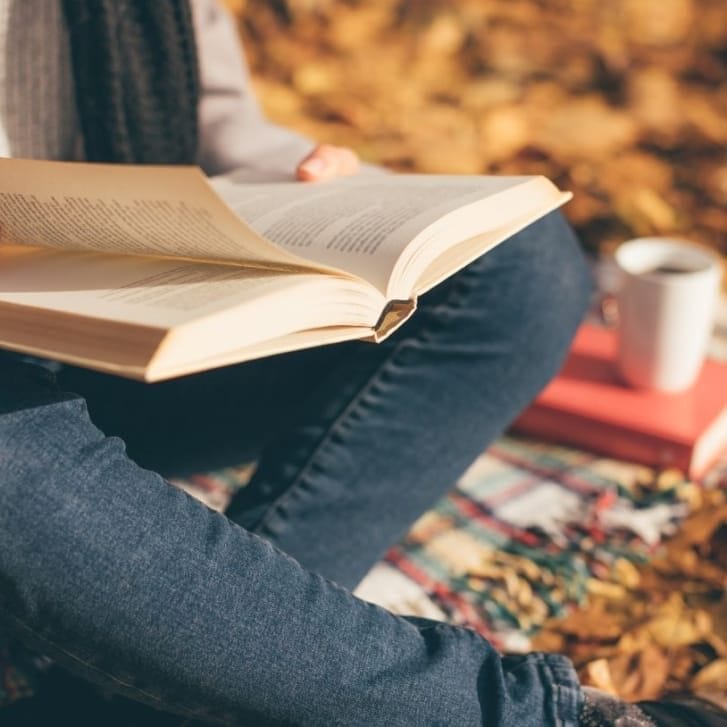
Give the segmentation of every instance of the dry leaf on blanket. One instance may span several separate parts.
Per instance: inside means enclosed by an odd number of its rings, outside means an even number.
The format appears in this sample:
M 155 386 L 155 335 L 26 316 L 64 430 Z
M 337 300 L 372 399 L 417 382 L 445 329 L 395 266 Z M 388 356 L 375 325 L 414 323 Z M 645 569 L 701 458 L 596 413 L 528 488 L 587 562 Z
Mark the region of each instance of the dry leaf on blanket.
M 690 684 L 691 688 L 696 691 L 701 690 L 712 690 L 721 692 L 727 694 L 727 658 L 721 658 L 710 663 L 695 674 Z
M 686 689 L 717 692 L 727 689 L 727 570 L 724 563 L 727 534 L 727 505 L 724 491 L 704 491 L 700 510 L 692 514 L 652 561 L 640 566 L 615 561 L 611 571 L 611 580 L 590 588 L 590 598 L 583 607 L 559 621 L 553 621 L 534 640 L 534 648 L 555 648 L 568 654 L 575 660 L 584 683 L 606 688 L 627 699 L 653 698 L 664 691 Z
M 654 699 L 660 695 L 669 674 L 670 664 L 668 655 L 664 650 L 652 644 L 648 644 L 638 652 L 621 654 L 612 659 L 608 663 L 617 694 L 629 701 L 635 701 L 643 699 Z

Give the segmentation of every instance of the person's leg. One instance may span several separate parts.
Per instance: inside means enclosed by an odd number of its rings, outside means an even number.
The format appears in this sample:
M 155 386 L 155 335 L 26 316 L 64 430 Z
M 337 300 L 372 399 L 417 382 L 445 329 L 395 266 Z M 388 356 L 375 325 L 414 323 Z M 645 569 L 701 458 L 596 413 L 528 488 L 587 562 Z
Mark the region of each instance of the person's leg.
M 0 619 L 15 635 L 91 681 L 159 708 L 229 724 L 296 725 L 575 725 L 582 698 L 572 666 L 562 657 L 541 655 L 503 660 L 487 642 L 472 631 L 428 621 L 400 618 L 357 599 L 339 586 L 303 569 L 294 559 L 166 483 L 159 475 L 139 467 L 126 456 L 121 440 L 107 437 L 90 422 L 82 398 L 61 392 L 45 369 L 11 360 L 0 363 Z
M 586 304 L 590 281 L 577 242 L 561 215 L 556 212 L 509 240 L 421 299 L 418 313 L 396 334 L 382 345 L 354 342 L 275 357 L 152 386 L 73 369 L 62 370 L 61 383 L 86 397 L 95 423 L 106 433 L 122 436 L 136 462 L 167 475 L 238 464 L 266 447 L 254 478 L 227 510 L 233 520 L 270 540 L 310 569 L 351 588 L 426 508 L 444 494 L 487 444 L 500 433 L 555 372 Z
M 397 334 L 379 346 L 353 343 L 309 395 L 304 410 L 265 449 L 254 478 L 227 510 L 232 519 L 274 543 L 307 567 L 352 589 L 388 547 L 404 534 L 414 520 L 444 494 L 484 448 L 498 436 L 555 373 L 587 305 L 591 289 L 590 277 L 574 234 L 559 213 L 554 213 L 518 234 L 421 299 L 419 311 Z

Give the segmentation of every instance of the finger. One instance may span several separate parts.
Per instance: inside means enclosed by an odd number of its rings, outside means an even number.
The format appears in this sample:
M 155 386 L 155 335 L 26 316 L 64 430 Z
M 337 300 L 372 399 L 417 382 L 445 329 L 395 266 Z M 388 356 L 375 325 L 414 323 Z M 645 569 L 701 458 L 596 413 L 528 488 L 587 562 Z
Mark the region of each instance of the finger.
M 318 181 L 331 178 L 337 176 L 339 164 L 339 151 L 338 147 L 327 145 L 319 145 L 313 151 L 299 166 L 298 171 L 298 178 L 304 181 Z
M 359 161 L 356 153 L 347 148 L 322 144 L 315 148 L 311 154 L 302 161 L 297 170 L 297 178 L 304 181 L 319 181 L 345 175 L 355 174 L 359 168 Z
M 345 147 L 338 147 L 338 176 L 349 176 L 358 173 L 360 169 L 360 161 L 358 156 L 352 149 Z

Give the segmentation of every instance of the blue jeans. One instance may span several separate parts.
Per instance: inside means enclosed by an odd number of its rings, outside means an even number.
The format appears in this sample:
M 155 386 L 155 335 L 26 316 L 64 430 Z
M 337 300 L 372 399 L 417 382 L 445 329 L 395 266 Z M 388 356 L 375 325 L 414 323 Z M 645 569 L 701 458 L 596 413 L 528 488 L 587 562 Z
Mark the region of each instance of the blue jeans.
M 426 296 L 413 320 L 379 346 L 358 342 L 290 354 L 154 385 L 144 385 L 65 366 L 55 373 L 6 353 L 0 362 L 0 621 L 17 637 L 90 681 L 158 708 L 222 724 L 414 726 L 427 725 L 575 725 L 582 697 L 572 665 L 557 654 L 503 657 L 473 631 L 423 619 L 398 617 L 354 597 L 349 591 L 418 516 L 447 491 L 480 451 L 510 423 L 556 371 L 589 298 L 590 280 L 573 233 L 556 212 L 511 239 Z M 162 476 L 236 463 L 259 453 L 257 473 L 224 515 L 215 513 L 166 482 Z

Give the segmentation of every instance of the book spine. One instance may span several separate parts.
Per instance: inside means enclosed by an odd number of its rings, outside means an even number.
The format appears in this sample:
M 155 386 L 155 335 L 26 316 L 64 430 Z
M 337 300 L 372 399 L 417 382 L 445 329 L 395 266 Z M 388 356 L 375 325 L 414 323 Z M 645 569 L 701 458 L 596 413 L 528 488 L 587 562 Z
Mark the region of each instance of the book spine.
M 378 343 L 386 339 L 400 327 L 412 316 L 416 309 L 417 305 L 417 299 L 409 300 L 397 300 L 389 301 L 382 312 L 378 322 L 374 327 L 372 335 L 364 340 L 369 340 Z
M 543 406 L 533 405 L 518 418 L 512 427 L 515 432 L 586 449 L 598 454 L 659 468 L 673 467 L 693 476 L 697 475 L 692 470 L 693 447 L 685 444 L 664 439 L 656 436 L 624 429 L 616 425 L 602 422 L 595 423 L 561 410 L 556 411 Z

